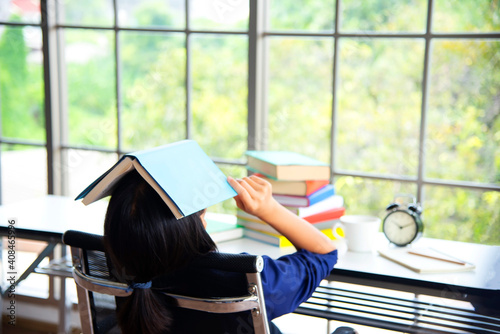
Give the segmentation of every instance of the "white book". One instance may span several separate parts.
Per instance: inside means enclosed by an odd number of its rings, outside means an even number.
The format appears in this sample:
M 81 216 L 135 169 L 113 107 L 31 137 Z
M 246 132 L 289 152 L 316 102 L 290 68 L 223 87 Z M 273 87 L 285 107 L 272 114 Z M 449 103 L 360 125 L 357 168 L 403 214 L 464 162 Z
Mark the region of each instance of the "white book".
M 467 262 L 435 249 L 427 247 L 414 248 L 410 247 L 402 247 L 400 248 L 393 248 L 383 249 L 378 251 L 381 256 L 401 265 L 416 272 L 424 274 L 429 273 L 436 273 L 457 272 L 470 271 L 475 269 L 475 265 Z
M 339 195 L 334 195 L 310 206 L 304 207 L 295 207 L 285 206 L 286 208 L 300 217 L 305 217 L 321 212 L 335 208 L 343 207 L 344 203 L 343 196 Z

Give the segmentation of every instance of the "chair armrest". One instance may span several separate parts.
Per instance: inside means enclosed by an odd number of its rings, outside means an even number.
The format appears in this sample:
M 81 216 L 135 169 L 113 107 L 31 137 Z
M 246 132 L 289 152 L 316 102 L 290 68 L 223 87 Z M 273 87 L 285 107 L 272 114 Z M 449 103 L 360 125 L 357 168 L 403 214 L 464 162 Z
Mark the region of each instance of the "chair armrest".
M 249 273 L 256 273 L 262 271 L 264 264 L 262 257 L 248 254 L 236 254 L 226 253 L 212 252 L 202 256 L 201 256 L 193 260 L 193 265 L 205 268 L 217 269 L 230 272 Z
M 103 252 L 105 251 L 104 246 L 103 240 L 103 236 L 84 232 L 72 230 L 67 230 L 63 235 L 62 240 L 64 244 L 69 246 L 74 247 L 80 248 L 88 250 L 94 250 Z
M 100 293 L 107 294 L 115 296 L 124 297 L 131 295 L 133 290 L 127 284 L 118 282 L 114 282 L 109 280 L 96 278 L 89 276 L 84 273 L 78 268 L 74 266 L 73 271 L 73 277 L 76 284 L 82 287 L 87 290 Z

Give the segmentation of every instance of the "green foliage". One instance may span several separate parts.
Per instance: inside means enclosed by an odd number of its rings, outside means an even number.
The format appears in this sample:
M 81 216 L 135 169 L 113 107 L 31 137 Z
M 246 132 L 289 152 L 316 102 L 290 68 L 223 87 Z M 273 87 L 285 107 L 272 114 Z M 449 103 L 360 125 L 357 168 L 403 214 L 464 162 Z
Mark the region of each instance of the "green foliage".
M 435 41 L 430 85 L 427 154 L 431 158 L 428 162 L 426 172 L 429 177 L 470 181 L 487 182 L 500 184 L 498 157 L 500 153 L 500 109 L 497 102 L 500 98 L 500 77 L 498 73 L 500 62 L 500 41 L 475 40 L 471 41 Z
M 382 219 L 385 215 L 385 209 L 389 204 L 393 202 L 395 194 L 416 194 L 416 185 L 412 183 L 395 182 L 379 180 L 371 180 L 348 176 L 335 178 L 335 187 L 336 193 L 340 194 L 344 197 L 346 210 L 346 214 L 362 214 L 378 216 Z
M 192 53 L 192 95 L 193 133 L 192 138 L 198 141 L 210 156 L 238 159 L 242 158 L 247 142 L 247 75 L 248 67 L 246 58 L 248 54 L 247 39 L 239 36 L 226 36 L 222 37 L 206 36 L 191 39 Z
M 134 12 L 134 17 L 136 18 L 136 22 L 138 26 L 160 26 L 171 27 L 174 21 L 166 5 L 165 1 L 148 1 L 140 4 Z
M 247 103 L 248 39 L 240 35 L 207 35 L 168 33 L 119 31 L 121 117 L 118 123 L 117 112 L 113 32 L 82 29 L 65 29 L 69 135 L 71 144 L 116 148 L 117 123 L 121 125 L 121 146 L 127 150 L 136 150 L 182 139 L 187 136 L 186 102 L 189 97 L 192 121 L 189 125 L 192 137 L 213 157 L 241 159 L 247 143 Z M 269 44 L 268 73 L 268 149 L 293 150 L 329 162 L 331 152 L 333 43 L 338 42 L 335 163 L 337 169 L 413 177 L 417 175 L 422 95 L 424 41 L 418 39 L 312 38 L 266 37 Z M 426 124 L 425 177 L 500 184 L 500 42 L 494 39 L 482 40 L 474 39 L 452 40 L 433 40 L 430 62 L 429 105 Z M 0 94 L 3 136 L 39 140 L 44 137 L 42 73 L 41 65 L 31 61 L 21 27 L 2 27 L 3 33 L 0 39 Z M 436 186 L 425 186 L 423 199 L 425 236 L 500 245 L 500 193 Z M 377 0 L 363 1 L 343 0 L 341 4 L 341 31 L 420 32 L 424 30 L 427 0 Z M 381 217 L 396 193 L 416 194 L 416 183 L 366 179 L 354 177 L 336 177 L 336 192 L 344 196 L 348 213 L 371 214 Z M 500 31 L 499 0 L 460 1 L 456 0 L 435 0 L 434 31 Z M 333 30 L 335 1 L 269 1 L 271 29 L 319 32 Z M 128 25 L 174 27 L 184 24 L 173 8 L 155 0 L 141 3 L 131 10 Z M 110 2 L 94 0 L 90 3 L 67 3 L 65 23 L 111 25 Z M 247 29 L 248 19 L 227 24 L 213 21 L 208 16 L 195 19 L 190 26 L 202 29 Z M 239 177 L 247 174 L 242 166 L 220 166 L 226 174 Z M 212 210 L 235 213 L 234 201 L 225 201 Z M 189 77 L 185 77 L 187 44 L 190 48 Z M 188 79 L 192 89 L 188 93 L 185 88 Z
M 28 50 L 23 33 L 23 28 L 11 26 L 1 27 L 0 34 L 0 105 L 2 124 L 2 135 L 6 137 L 27 139 L 41 141 L 45 140 L 43 102 L 43 74 L 41 64 L 27 60 L 28 54 Z
M 330 155 L 329 137 L 331 126 L 332 85 L 331 77 L 332 73 L 333 44 L 331 39 L 314 39 L 274 38 L 270 40 L 269 71 L 269 91 L 268 116 L 269 130 L 268 148 L 276 150 L 290 150 L 305 154 L 328 163 Z
M 68 92 L 68 107 L 69 141 L 72 144 L 89 146 L 116 147 L 116 91 L 114 58 L 112 52 L 113 40 L 112 33 L 106 32 L 79 30 L 69 30 L 65 32 L 66 42 L 66 72 Z
M 341 30 L 346 31 L 377 31 L 381 32 L 390 31 L 401 31 L 405 32 L 412 31 L 424 31 L 425 27 L 427 10 L 427 0 L 368 0 L 363 1 L 349 0 L 341 0 Z
M 60 21 L 64 24 L 75 25 L 104 26 L 113 26 L 113 5 L 112 0 L 87 0 L 85 1 L 63 1 L 63 10 L 59 12 Z
M 432 187 L 425 187 L 425 205 L 423 218 L 426 226 L 424 231 L 425 235 L 431 237 L 487 244 L 500 244 L 500 192 L 491 192 L 470 191 L 458 188 Z
M 476 0 L 472 1 L 454 0 L 436 0 L 434 3 L 434 9 L 433 30 L 437 32 L 455 32 L 459 31 L 476 32 L 500 31 L 500 0 Z
M 298 30 L 321 31 L 329 31 L 333 30 L 335 17 L 335 1 L 331 0 L 327 1 L 307 0 L 282 0 L 278 1 L 269 1 L 270 21 L 270 30 Z
M 123 82 L 123 112 L 122 119 L 123 141 L 124 147 L 128 150 L 134 150 L 157 146 L 163 144 L 184 139 L 186 135 L 185 126 L 185 92 L 184 87 L 185 75 L 185 51 L 181 48 L 165 48 L 163 52 L 159 53 L 152 51 L 157 56 L 155 60 L 136 67 L 133 58 L 124 57 L 123 73 L 127 80 Z M 136 48 L 127 40 L 126 50 L 131 51 Z M 163 42 L 167 45 L 168 38 L 162 38 Z M 174 39 L 173 44 L 177 44 Z
M 338 79 L 337 138 L 336 164 L 337 168 L 375 173 L 384 173 L 415 176 L 417 172 L 421 101 L 421 88 L 424 45 L 420 40 L 390 39 L 345 39 L 340 42 L 339 73 Z

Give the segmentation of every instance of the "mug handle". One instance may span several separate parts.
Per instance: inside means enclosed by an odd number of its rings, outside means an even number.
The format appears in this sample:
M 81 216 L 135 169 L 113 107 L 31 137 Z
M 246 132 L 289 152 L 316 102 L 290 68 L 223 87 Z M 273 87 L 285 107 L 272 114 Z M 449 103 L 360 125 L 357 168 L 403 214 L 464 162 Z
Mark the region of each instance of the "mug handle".
M 341 228 L 343 231 L 343 224 L 339 221 L 335 223 L 332 228 L 332 235 L 337 239 L 344 239 L 344 235 L 340 235 L 337 231 L 338 228 Z

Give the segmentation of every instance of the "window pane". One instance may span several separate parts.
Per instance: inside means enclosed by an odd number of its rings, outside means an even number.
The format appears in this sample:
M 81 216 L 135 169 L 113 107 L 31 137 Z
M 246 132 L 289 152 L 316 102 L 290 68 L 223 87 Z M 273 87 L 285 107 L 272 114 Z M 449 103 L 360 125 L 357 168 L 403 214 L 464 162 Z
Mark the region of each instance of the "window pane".
M 198 36 L 192 38 L 192 95 L 193 139 L 197 140 L 209 156 L 225 158 L 241 158 L 247 147 L 247 104 L 248 90 L 247 86 L 248 54 L 248 42 L 246 37 L 238 36 Z
M 424 44 L 422 40 L 397 39 L 341 39 L 340 50 L 338 96 L 338 110 L 336 122 L 337 144 L 335 151 L 336 168 L 373 173 L 385 173 L 399 175 L 416 175 L 418 164 L 418 147 L 421 107 L 421 87 L 423 68 Z
M 44 98 L 43 71 L 42 40 L 40 28 L 24 27 L 0 26 L 0 104 L 2 129 L 2 135 L 6 137 L 45 141 Z
M 273 150 L 288 150 L 298 152 L 329 163 L 330 159 L 330 145 L 332 93 L 333 39 L 311 39 L 269 38 L 269 86 L 268 109 L 269 138 L 268 149 Z
M 316 31 L 334 31 L 335 9 L 335 0 L 324 1 L 310 0 L 281 0 L 279 1 L 269 1 L 270 30 L 293 30 Z
M 2 204 L 5 204 L 42 196 L 47 194 L 47 157 L 46 148 L 32 147 L 21 145 L 12 145 L 2 144 L 1 165 Z
M 69 143 L 78 145 L 116 147 L 116 113 L 115 68 L 113 51 L 114 47 L 113 36 L 111 32 L 75 29 L 77 30 L 65 30 L 65 48 L 68 102 Z
M 185 0 L 144 0 L 140 1 L 138 0 L 132 1 L 118 0 L 118 17 L 120 26 L 145 27 L 178 28 L 185 28 Z
M 185 36 L 177 34 L 149 33 L 123 32 L 120 35 L 120 45 L 122 92 L 122 137 L 124 149 L 133 151 L 153 147 L 180 140 L 186 137 L 185 125 L 186 111 L 185 103 L 186 99 L 185 88 Z
M 500 192 L 487 191 L 485 192 L 456 188 L 451 188 L 435 186 L 427 186 L 424 188 L 425 194 L 425 204 L 422 217 L 424 222 L 424 235 L 428 237 L 486 244 L 500 245 Z
M 500 2 L 497 0 L 476 0 L 472 1 L 454 0 L 434 0 L 433 26 L 433 30 L 437 32 L 477 32 L 500 31 Z
M 189 0 L 189 14 L 190 20 L 189 24 L 191 29 L 208 30 L 248 30 L 249 4 L 249 0 L 228 1 L 212 0 Z
M 346 209 L 346 214 L 353 215 L 372 215 L 380 217 L 381 219 L 385 217 L 385 208 L 394 201 L 395 194 L 416 194 L 417 186 L 412 183 L 365 179 L 357 177 L 345 176 L 335 178 L 335 187 L 336 193 L 344 197 L 344 201 Z
M 389 32 L 424 32 L 426 27 L 427 5 L 428 0 L 377 0 L 369 1 L 347 0 L 342 0 L 341 5 L 341 10 L 340 29 L 343 31 L 366 31 Z
M 500 40 L 440 40 L 433 43 L 429 97 L 429 107 L 427 125 L 426 162 L 426 177 L 492 183 L 500 184 L 500 94 Z
M 0 21 L 16 22 L 31 23 L 40 23 L 40 0 L 26 0 L 22 1 L 10 0 L 0 1 Z
M 58 166 L 63 174 L 68 176 L 67 181 L 67 194 L 71 197 L 75 197 L 79 194 L 90 184 L 94 181 L 117 162 L 117 155 L 112 153 L 103 153 L 94 151 L 70 149 L 63 151 L 65 161 L 63 166 Z
M 92 26 L 113 26 L 114 24 L 113 4 L 112 0 L 88 0 L 84 1 L 55 1 L 58 5 L 58 19 L 61 24 Z

